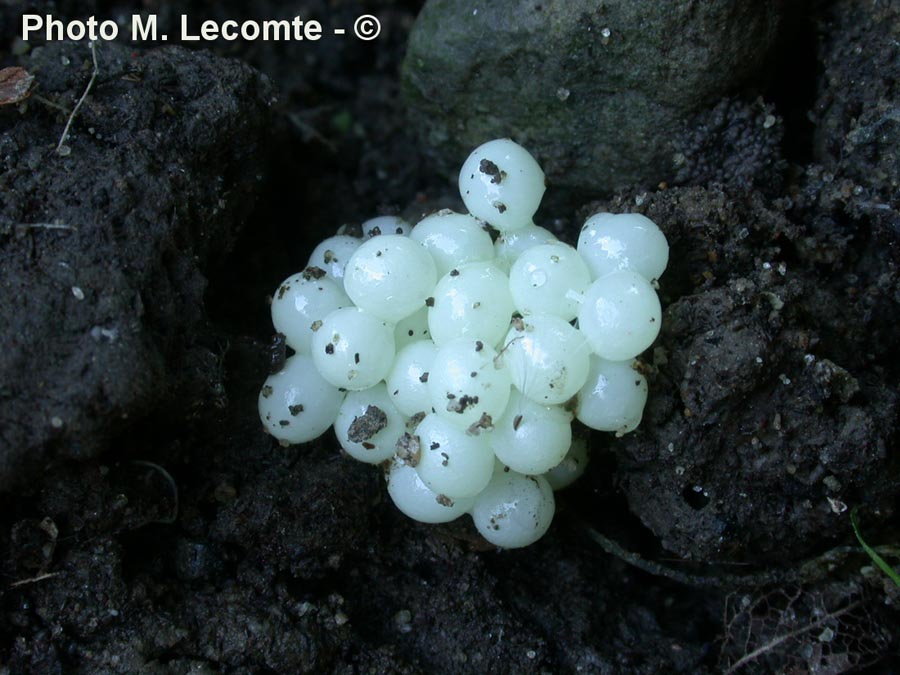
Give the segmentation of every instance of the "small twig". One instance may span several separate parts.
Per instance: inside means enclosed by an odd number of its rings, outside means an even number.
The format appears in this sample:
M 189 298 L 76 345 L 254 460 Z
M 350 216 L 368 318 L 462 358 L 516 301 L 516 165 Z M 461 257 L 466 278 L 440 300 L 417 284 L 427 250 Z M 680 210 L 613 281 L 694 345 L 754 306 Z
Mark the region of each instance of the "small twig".
M 62 223 L 16 223 L 14 227 L 22 229 L 37 229 L 60 230 L 77 231 L 77 227 Z
M 67 115 L 71 114 L 70 110 L 64 106 L 56 103 L 47 98 L 37 94 L 33 94 L 31 98 L 36 101 L 37 101 L 50 108 L 55 109 Z
M 852 546 L 843 546 L 837 547 L 817 557 L 799 564 L 795 567 L 784 569 L 775 569 L 743 574 L 716 574 L 702 575 L 685 573 L 644 558 L 638 554 L 625 549 L 618 543 L 606 537 L 587 524 L 583 524 L 587 536 L 605 551 L 629 564 L 650 574 L 667 578 L 682 584 L 696 587 L 739 588 L 761 587 L 778 584 L 801 583 L 812 583 L 823 579 L 830 573 L 829 566 L 841 563 L 850 556 L 861 553 L 859 548 Z
M 63 572 L 54 572 L 50 573 L 41 574 L 35 577 L 18 581 L 10 585 L 9 589 L 17 588 L 26 585 L 39 582 L 61 575 Z
M 90 44 L 93 66 L 91 77 L 81 97 L 78 101 L 68 118 L 66 125 L 54 152 L 61 155 L 61 151 L 67 139 L 72 124 L 76 116 L 87 97 L 94 84 L 99 72 L 96 50 L 96 42 L 91 40 Z
M 603 550 L 612 555 L 635 567 L 655 576 L 662 576 L 682 584 L 692 586 L 723 586 L 721 578 L 687 574 L 645 559 L 638 554 L 626 550 L 616 542 L 606 537 L 587 525 L 586 532 L 589 538 L 600 546 Z
M 50 223 L 46 222 L 32 223 L 27 223 L 17 222 L 7 218 L 0 216 L 0 234 L 8 234 L 14 230 L 20 235 L 29 230 L 38 229 L 77 232 L 77 227 L 63 223 Z
M 883 203 L 865 202 L 860 202 L 859 206 L 865 209 L 884 210 L 892 210 L 892 207 L 888 204 Z
M 754 565 L 754 563 L 736 561 L 718 560 L 706 560 L 702 563 L 708 566 L 718 566 L 749 567 Z M 671 557 L 665 557 L 658 560 L 663 563 L 684 564 L 696 564 L 697 561 Z
M 337 148 L 334 143 L 327 138 L 310 124 L 303 120 L 299 114 L 292 113 L 287 116 L 291 123 L 307 137 L 318 141 L 323 144 L 326 148 L 334 154 L 338 152 Z

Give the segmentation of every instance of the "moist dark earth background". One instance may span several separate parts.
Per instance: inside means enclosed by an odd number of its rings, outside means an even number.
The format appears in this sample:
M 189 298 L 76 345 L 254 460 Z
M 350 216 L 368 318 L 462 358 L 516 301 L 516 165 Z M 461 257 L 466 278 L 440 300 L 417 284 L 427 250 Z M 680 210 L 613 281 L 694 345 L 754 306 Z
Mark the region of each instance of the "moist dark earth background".
M 328 39 L 316 44 L 215 44 L 210 51 L 100 44 L 100 75 L 74 123 L 65 158 L 53 154 L 69 110 L 91 76 L 87 44 L 53 44 L 20 53 L 17 18 L 25 10 L 65 17 L 129 15 L 136 10 L 214 18 L 294 16 L 301 9 L 268 3 L 21 3 L 0 4 L 3 65 L 24 65 L 38 85 L 25 105 L 0 107 L 0 542 L 2 546 L 0 672 L 613 673 L 811 672 L 896 672 L 899 592 L 855 546 L 848 509 L 856 506 L 870 544 L 897 544 L 898 244 L 900 13 L 895 3 L 805 3 L 786 18 L 772 68 L 750 86 L 724 99 L 677 142 L 685 159 L 666 186 L 638 185 L 612 195 L 580 194 L 539 213 L 539 222 L 573 242 L 583 218 L 599 209 L 640 211 L 658 222 L 669 237 L 673 256 L 660 288 L 665 312 L 662 336 L 645 356 L 652 393 L 641 429 L 619 440 L 597 433 L 588 475 L 558 497 L 558 514 L 548 535 L 526 550 L 498 552 L 483 544 L 467 520 L 442 527 L 413 524 L 391 506 L 378 471 L 340 456 L 333 438 L 284 449 L 261 433 L 254 402 L 269 365 L 270 323 L 266 299 L 281 279 L 302 268 L 313 245 L 341 225 L 396 211 L 414 219 L 433 208 L 458 205 L 452 179 L 437 171 L 401 100 L 398 70 L 419 3 L 303 2 L 303 12 L 348 24 L 364 9 L 379 14 L 385 33 L 374 44 Z M 75 230 L 32 227 L 55 221 Z

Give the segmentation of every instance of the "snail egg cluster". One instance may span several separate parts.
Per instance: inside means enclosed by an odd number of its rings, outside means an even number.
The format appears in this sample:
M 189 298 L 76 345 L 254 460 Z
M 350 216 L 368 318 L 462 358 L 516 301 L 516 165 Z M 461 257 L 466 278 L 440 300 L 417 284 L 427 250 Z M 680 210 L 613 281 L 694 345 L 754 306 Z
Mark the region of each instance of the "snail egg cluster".
M 414 519 L 430 523 L 448 522 L 468 512 L 482 535 L 495 546 L 523 547 L 539 539 L 549 527 L 555 509 L 553 491 L 569 484 L 583 472 L 587 459 L 586 440 L 572 433 L 573 418 L 596 430 L 626 433 L 639 426 L 648 388 L 633 359 L 652 344 L 661 326 L 660 304 L 653 286 L 668 262 L 668 244 L 657 225 L 638 214 L 596 214 L 585 223 L 575 249 L 532 222 L 545 190 L 544 172 L 524 148 L 506 139 L 486 143 L 472 153 L 461 168 L 458 187 L 469 214 L 444 210 L 424 218 L 414 227 L 389 215 L 365 222 L 362 237 L 340 235 L 324 240 L 314 251 L 305 270 L 285 280 L 274 293 L 271 310 L 274 326 L 294 352 L 281 370 L 267 379 L 259 396 L 259 413 L 267 431 L 285 444 L 308 442 L 332 427 L 344 452 L 361 461 L 386 466 L 389 495 L 400 510 Z M 500 233 L 494 241 L 486 224 Z

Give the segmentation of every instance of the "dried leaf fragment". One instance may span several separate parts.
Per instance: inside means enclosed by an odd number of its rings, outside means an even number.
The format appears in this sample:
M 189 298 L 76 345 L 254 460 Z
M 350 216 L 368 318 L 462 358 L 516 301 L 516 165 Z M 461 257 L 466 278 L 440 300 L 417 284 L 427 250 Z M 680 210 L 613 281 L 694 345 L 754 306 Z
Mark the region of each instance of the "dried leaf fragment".
M 34 77 L 23 68 L 19 67 L 8 67 L 0 70 L 0 105 L 7 105 L 19 103 L 29 97 L 31 93 L 32 86 L 34 82 Z

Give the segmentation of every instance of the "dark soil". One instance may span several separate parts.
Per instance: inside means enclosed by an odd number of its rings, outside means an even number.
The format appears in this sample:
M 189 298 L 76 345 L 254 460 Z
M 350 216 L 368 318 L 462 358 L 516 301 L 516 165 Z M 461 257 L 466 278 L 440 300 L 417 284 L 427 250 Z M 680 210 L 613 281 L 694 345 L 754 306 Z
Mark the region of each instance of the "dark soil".
M 541 223 L 573 241 L 583 217 L 601 208 L 645 212 L 665 229 L 673 254 L 660 288 L 665 314 L 659 343 L 644 356 L 652 392 L 641 428 L 620 439 L 597 433 L 588 475 L 559 497 L 557 518 L 546 538 L 522 551 L 496 552 L 481 542 L 467 519 L 443 527 L 414 524 L 392 507 L 378 471 L 339 455 L 334 437 L 284 449 L 260 431 L 255 396 L 270 367 L 271 324 L 265 297 L 303 266 L 314 244 L 342 224 L 393 211 L 415 218 L 431 208 L 456 205 L 453 185 L 433 170 L 403 111 L 398 69 L 419 2 L 306 2 L 285 9 L 268 0 L 251 3 L 25 3 L 0 3 L 0 66 L 21 65 L 35 76 L 36 88 L 25 102 L 0 109 L 0 673 L 571 673 L 850 672 L 890 673 L 898 670 L 898 590 L 856 545 L 848 515 L 855 506 L 868 543 L 897 546 L 898 444 L 900 205 L 900 11 L 894 2 L 813 2 L 785 19 L 786 36 L 761 99 L 736 93 L 710 110 L 677 141 L 684 159 L 666 186 L 584 195 Z M 91 78 L 91 53 L 86 43 L 37 45 L 25 54 L 13 37 L 25 6 L 62 17 L 157 11 L 169 22 L 183 11 L 202 18 L 279 17 L 300 13 L 349 25 L 363 10 L 378 14 L 385 31 L 376 43 L 215 44 L 211 50 L 100 44 L 100 73 L 73 125 L 64 157 L 54 152 L 68 115 Z

